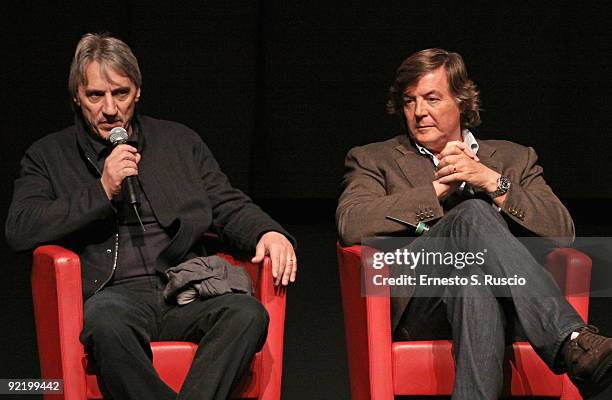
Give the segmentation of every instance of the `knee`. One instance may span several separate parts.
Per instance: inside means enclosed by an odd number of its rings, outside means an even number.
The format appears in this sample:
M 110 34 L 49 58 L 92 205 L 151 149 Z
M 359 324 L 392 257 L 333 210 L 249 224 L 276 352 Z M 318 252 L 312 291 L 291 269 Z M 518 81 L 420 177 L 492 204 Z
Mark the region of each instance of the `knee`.
M 125 305 L 116 299 L 106 296 L 101 296 L 97 299 L 95 295 L 87 301 L 84 306 L 83 319 L 83 329 L 81 335 L 81 341 L 86 345 L 94 342 L 99 345 L 103 345 L 105 342 L 114 343 L 130 331 L 128 324 L 129 318 L 126 314 Z
M 241 295 L 231 295 L 234 297 L 227 307 L 227 316 L 232 319 L 232 322 L 248 328 L 257 330 L 261 332 L 266 332 L 269 322 L 269 316 L 267 311 L 259 301 L 252 296 L 239 294 Z
M 497 214 L 493 206 L 489 203 L 482 199 L 475 198 L 473 199 L 469 199 L 462 202 L 455 207 L 460 214 L 464 215 L 481 217 L 487 215 L 493 215 Z
M 464 223 L 470 226 L 478 226 L 484 224 L 488 226 L 496 225 L 508 227 L 505 222 L 497 210 L 489 203 L 482 199 L 476 199 L 469 199 L 462 202 L 454 208 L 451 212 L 454 216 L 455 223 Z

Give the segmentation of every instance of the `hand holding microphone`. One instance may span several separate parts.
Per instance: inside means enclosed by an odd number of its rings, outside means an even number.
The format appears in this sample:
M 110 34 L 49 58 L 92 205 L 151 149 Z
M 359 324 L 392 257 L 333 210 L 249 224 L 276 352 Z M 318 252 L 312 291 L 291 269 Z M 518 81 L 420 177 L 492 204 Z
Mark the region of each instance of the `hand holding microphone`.
M 126 144 L 128 136 L 127 131 L 122 127 L 112 128 L 109 140 L 115 147 L 105 161 L 101 182 L 107 195 L 110 200 L 121 193 L 124 180 L 132 180 L 135 178 L 127 178 L 138 175 L 138 164 L 141 158 L 140 154 L 137 153 L 137 149 L 132 146 Z M 127 197 L 132 197 L 129 193 Z
M 114 127 L 110 133 L 109 140 L 112 144 L 115 147 L 105 161 L 101 182 L 109 200 L 123 192 L 124 201 L 133 207 L 135 213 L 142 226 L 143 232 L 145 230 L 138 212 L 138 207 L 139 203 L 136 188 L 137 183 L 135 176 L 138 175 L 138 167 L 141 157 L 136 148 L 127 144 L 128 134 L 124 128 L 120 127 Z

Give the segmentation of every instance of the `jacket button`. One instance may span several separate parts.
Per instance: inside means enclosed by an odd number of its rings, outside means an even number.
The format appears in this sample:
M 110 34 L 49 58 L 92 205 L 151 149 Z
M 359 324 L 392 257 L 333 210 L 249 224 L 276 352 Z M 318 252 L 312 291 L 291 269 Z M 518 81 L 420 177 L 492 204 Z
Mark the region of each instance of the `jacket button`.
M 111 253 L 113 251 L 110 249 L 106 249 L 107 254 L 108 253 Z

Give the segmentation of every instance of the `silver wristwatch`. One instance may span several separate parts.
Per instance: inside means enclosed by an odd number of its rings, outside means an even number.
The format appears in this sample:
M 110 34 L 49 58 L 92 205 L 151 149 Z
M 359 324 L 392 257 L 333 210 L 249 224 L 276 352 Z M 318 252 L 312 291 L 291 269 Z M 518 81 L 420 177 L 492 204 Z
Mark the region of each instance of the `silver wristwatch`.
M 492 198 L 495 198 L 500 196 L 508 192 L 509 188 L 511 187 L 511 183 L 510 179 L 506 176 L 501 175 L 497 180 L 497 188 L 494 192 L 490 192 L 486 193 Z

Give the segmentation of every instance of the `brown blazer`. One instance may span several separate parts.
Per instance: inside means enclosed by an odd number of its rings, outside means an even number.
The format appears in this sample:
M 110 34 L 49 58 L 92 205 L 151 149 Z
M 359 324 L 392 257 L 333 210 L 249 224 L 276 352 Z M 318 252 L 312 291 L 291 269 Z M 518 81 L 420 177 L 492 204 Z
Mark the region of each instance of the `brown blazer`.
M 385 219 L 388 214 L 416 225 L 420 221 L 426 222 L 441 218 L 445 211 L 437 198 L 433 185 L 434 167 L 430 158 L 419 153 L 405 134 L 392 139 L 351 149 L 345 159 L 346 171 L 343 182 L 343 189 L 336 212 L 336 220 L 340 241 L 346 245 L 358 244 L 368 237 L 398 235 L 407 229 L 404 225 Z M 542 167 L 536 164 L 537 156 L 534 150 L 508 141 L 494 140 L 478 140 L 479 146 L 478 157 L 484 165 L 510 178 L 512 184 L 501 210 L 507 218 L 511 230 L 555 239 L 556 244 L 563 246 L 573 241 L 575 233 L 573 222 L 567 210 L 542 177 Z M 410 300 L 410 293 L 405 297 L 392 297 L 391 304 L 392 330 L 396 328 L 402 315 Z
M 345 160 L 346 171 L 343 181 L 343 192 L 340 197 L 336 215 L 339 238 L 344 245 L 360 244 L 363 238 L 399 234 L 407 228 L 401 224 L 385 219 L 390 215 L 414 224 L 440 219 L 444 214 L 444 210 L 437 197 L 432 183 L 435 171 L 430 158 L 419 153 L 405 134 L 392 139 L 354 148 L 349 151 Z M 573 222 L 567 210 L 544 180 L 541 167 L 537 163 L 537 155 L 533 149 L 512 142 L 499 140 L 478 140 L 479 146 L 478 156 L 484 165 L 510 178 L 512 184 L 501 211 L 508 217 L 511 224 L 515 223 L 529 232 L 541 237 L 564 238 L 557 244 L 564 245 L 572 241 L 575 235 Z

